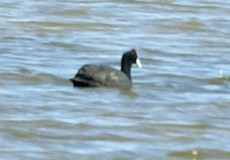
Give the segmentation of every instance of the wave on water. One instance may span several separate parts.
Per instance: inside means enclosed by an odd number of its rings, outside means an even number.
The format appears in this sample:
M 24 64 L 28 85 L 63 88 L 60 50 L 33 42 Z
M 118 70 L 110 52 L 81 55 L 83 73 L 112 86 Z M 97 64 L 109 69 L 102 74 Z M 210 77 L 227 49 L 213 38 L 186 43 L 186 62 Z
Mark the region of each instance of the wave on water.
M 63 85 L 69 82 L 69 80 L 64 78 L 59 77 L 55 75 L 48 73 L 34 73 L 31 71 L 27 69 L 23 68 L 20 69 L 15 71 L 6 72 L 2 72 L 0 73 L 1 79 L 2 80 L 0 83 L 1 85 L 14 84 L 27 84 L 31 85 L 48 84 L 54 84 Z
M 208 79 L 207 81 L 212 84 L 224 84 L 222 83 L 230 82 L 230 77 L 218 77 L 220 78 L 216 78 Z
M 225 158 L 223 159 L 228 159 L 229 157 L 229 152 L 224 151 L 216 149 L 210 149 L 200 148 L 202 149 L 194 150 L 177 151 L 172 152 L 169 154 L 170 156 L 175 158 L 175 157 L 183 159 L 191 159 L 191 160 L 206 159 L 208 157 L 213 157 L 222 159 Z

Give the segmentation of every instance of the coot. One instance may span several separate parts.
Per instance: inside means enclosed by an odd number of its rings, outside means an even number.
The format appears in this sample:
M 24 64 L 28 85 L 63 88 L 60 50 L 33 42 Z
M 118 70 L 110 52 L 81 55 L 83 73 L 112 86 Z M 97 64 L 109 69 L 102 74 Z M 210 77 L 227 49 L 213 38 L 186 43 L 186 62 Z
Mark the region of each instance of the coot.
M 122 57 L 121 62 L 121 71 L 115 69 L 107 66 L 90 64 L 85 65 L 80 68 L 78 72 L 75 76 L 74 78 L 70 79 L 72 82 L 74 87 L 105 87 L 126 88 L 131 88 L 132 84 L 131 73 L 131 67 L 133 63 L 137 64 L 140 69 L 142 66 L 138 57 L 138 55 L 135 49 L 132 49 L 132 50 L 125 52 Z

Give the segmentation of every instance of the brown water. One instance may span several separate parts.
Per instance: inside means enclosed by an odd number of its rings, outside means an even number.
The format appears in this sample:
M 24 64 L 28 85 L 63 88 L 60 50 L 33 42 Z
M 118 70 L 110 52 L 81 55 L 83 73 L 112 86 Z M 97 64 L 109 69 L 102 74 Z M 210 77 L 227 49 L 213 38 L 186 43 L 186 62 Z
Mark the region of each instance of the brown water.
M 62 1 L 21 1 L 15 0 L 11 1 L 3 0 L 0 4 L 0 65 L 0 159 L 37 160 L 51 159 L 58 160 L 68 159 L 113 160 L 141 159 L 208 160 L 230 160 L 230 155 L 230 67 L 230 1 L 193 0 L 181 1 L 172 0 L 134 1 Z M 132 74 L 134 85 L 132 91 L 122 91 L 104 88 L 84 89 L 73 88 L 68 79 L 73 77 L 82 64 L 91 63 L 108 65 L 119 69 L 121 54 L 131 48 L 137 48 L 143 65 L 142 70 L 133 65 Z

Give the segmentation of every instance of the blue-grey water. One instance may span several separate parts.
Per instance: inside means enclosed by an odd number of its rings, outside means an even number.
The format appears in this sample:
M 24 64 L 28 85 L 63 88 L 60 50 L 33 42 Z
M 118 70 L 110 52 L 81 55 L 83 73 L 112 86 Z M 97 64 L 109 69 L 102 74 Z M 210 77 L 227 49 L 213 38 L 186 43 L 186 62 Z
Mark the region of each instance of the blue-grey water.
M 37 1 L 1 0 L 0 5 L 0 131 L 0 159 L 35 160 L 71 160 L 75 159 L 92 160 L 151 160 L 155 159 L 192 160 L 230 160 L 230 32 L 230 1 L 210 0 L 189 0 L 185 1 L 173 0 L 154 0 L 143 1 L 133 0 L 115 1 L 79 1 L 63 0 Z M 132 69 L 133 87 L 131 91 L 123 91 L 105 88 L 80 89 L 74 88 L 68 79 L 73 77 L 83 64 L 90 63 L 107 65 L 120 69 L 120 61 L 122 53 L 132 48 L 136 48 L 144 68 L 140 69 L 134 65 Z

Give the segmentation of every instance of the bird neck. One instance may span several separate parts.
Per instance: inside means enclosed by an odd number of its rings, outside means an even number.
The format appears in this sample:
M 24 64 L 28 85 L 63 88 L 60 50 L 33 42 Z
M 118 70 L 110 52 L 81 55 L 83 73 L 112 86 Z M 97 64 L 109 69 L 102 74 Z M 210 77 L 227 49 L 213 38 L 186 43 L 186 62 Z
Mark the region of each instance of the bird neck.
M 128 59 L 128 57 L 124 56 L 123 55 L 121 62 L 121 71 L 126 74 L 130 81 L 131 81 L 131 68 L 132 64 Z

